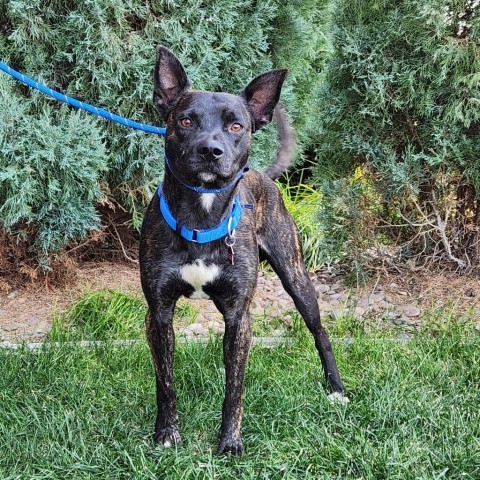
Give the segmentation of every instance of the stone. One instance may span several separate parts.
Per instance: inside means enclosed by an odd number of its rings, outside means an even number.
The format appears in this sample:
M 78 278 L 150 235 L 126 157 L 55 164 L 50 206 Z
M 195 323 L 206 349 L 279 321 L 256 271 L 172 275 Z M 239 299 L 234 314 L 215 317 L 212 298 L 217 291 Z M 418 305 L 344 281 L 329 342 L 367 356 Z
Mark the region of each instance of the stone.
M 319 285 L 315 285 L 315 290 L 317 293 L 318 294 L 323 294 L 329 291 L 330 289 L 330 287 L 328 285 L 324 284 L 317 284 Z
M 361 319 L 364 314 L 366 313 L 366 309 L 365 309 L 361 307 L 357 306 L 354 310 L 354 317 L 357 319 Z
M 38 317 L 34 316 L 30 316 L 26 321 L 27 324 L 32 325 L 36 325 L 40 323 L 41 321 Z
M 46 334 L 50 330 L 50 326 L 45 322 L 41 321 L 36 327 L 35 332 L 38 334 Z
M 368 308 L 369 304 L 369 299 L 366 297 L 361 297 L 357 302 L 357 306 L 360 307 L 364 308 Z
M 2 326 L 2 329 L 7 332 L 15 331 L 19 329 L 21 326 L 20 324 L 16 322 L 13 322 Z
M 410 318 L 420 316 L 420 309 L 416 307 L 411 307 L 409 308 L 404 310 L 404 315 Z
M 13 291 L 7 295 L 7 299 L 12 300 L 16 298 L 17 296 L 17 291 Z
M 192 338 L 194 335 L 193 331 L 192 331 L 187 328 L 185 329 L 181 332 L 181 333 L 187 337 L 188 338 Z
M 193 334 L 199 336 L 199 335 L 203 335 L 207 333 L 207 329 L 202 325 L 198 323 L 194 323 L 190 325 L 189 325 L 186 330 L 193 332 Z
M 276 290 L 274 293 L 275 296 L 278 297 L 283 295 L 286 294 L 285 290 L 281 289 L 282 290 Z
M 331 313 L 335 319 L 338 319 L 346 316 L 346 310 L 343 308 L 335 308 Z
M 321 301 L 319 301 L 318 304 L 320 311 L 329 312 L 334 310 L 334 306 L 327 302 Z
M 384 294 L 382 293 L 375 293 L 370 295 L 368 300 L 369 300 L 370 303 L 378 302 L 384 299 Z
M 265 309 L 262 307 L 256 307 L 251 310 L 251 314 L 255 316 L 265 316 Z

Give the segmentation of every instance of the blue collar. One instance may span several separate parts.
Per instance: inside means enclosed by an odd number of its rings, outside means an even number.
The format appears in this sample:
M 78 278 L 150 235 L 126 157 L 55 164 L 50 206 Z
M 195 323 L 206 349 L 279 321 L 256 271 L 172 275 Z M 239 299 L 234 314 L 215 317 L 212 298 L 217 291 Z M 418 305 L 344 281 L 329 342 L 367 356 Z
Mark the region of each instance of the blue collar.
M 198 229 L 190 229 L 184 225 L 179 225 L 172 213 L 165 198 L 162 194 L 162 185 L 160 185 L 157 192 L 160 200 L 160 210 L 164 219 L 172 230 L 188 241 L 194 242 L 202 244 L 211 242 L 227 236 L 237 227 L 242 217 L 243 209 L 239 194 L 235 198 L 234 203 L 231 211 L 226 218 L 213 228 L 197 230 Z
M 249 170 L 249 164 L 247 163 L 245 167 L 237 173 L 236 177 L 227 185 L 221 188 L 213 189 L 208 189 L 200 187 L 189 185 L 180 180 L 175 173 L 174 173 L 166 154 L 165 155 L 165 163 L 171 173 L 180 184 L 189 189 L 198 193 L 218 193 L 223 192 L 232 188 L 243 176 L 245 172 Z

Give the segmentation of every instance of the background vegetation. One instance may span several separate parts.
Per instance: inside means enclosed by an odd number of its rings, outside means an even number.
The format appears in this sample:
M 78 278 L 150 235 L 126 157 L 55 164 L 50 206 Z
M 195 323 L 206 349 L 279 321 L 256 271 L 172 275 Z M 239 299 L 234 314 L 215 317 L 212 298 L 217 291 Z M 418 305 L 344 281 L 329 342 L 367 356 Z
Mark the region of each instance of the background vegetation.
M 480 4 L 477 0 L 453 1 L 426 0 L 421 1 L 336 0 L 330 33 L 332 48 L 317 97 L 322 113 L 317 136 L 315 178 L 325 194 L 322 213 L 327 249 L 332 257 L 342 256 L 359 267 L 369 262 L 374 246 L 377 259 L 387 263 L 411 260 L 411 265 L 419 267 L 433 261 L 449 262 L 462 271 L 480 262 L 480 207 L 477 197 L 480 181 Z
M 207 2 L 192 0 L 185 2 L 155 1 L 82 0 L 73 4 L 54 0 L 46 6 L 43 1 L 3 1 L 0 10 L 0 56 L 5 62 L 39 80 L 70 95 L 144 122 L 159 123 L 151 103 L 154 45 L 166 44 L 182 59 L 195 88 L 238 92 L 252 77 L 281 64 L 289 66 L 291 75 L 283 97 L 299 126 L 303 141 L 308 138 L 312 105 L 309 92 L 316 79 L 316 67 L 326 58 L 321 49 L 325 39 L 318 27 L 320 2 L 292 2 L 287 5 L 275 0 L 237 2 L 230 0 Z M 128 130 L 70 109 L 31 91 L 2 74 L 0 81 L 0 222 L 5 234 L 17 241 L 27 241 L 40 264 L 47 267 L 53 253 L 84 237 L 93 229 L 108 226 L 107 210 L 128 213 L 117 219 L 139 228 L 143 210 L 160 179 L 163 167 L 162 141 L 156 136 Z M 260 167 L 267 166 L 275 154 L 275 131 L 271 128 L 257 135 L 253 160 Z
M 168 45 L 182 60 L 195 87 L 236 92 L 254 76 L 273 67 L 287 66 L 291 72 L 282 97 L 297 129 L 300 145 L 297 165 L 312 167 L 311 183 L 318 190 L 318 214 L 312 221 L 316 248 L 306 253 L 314 268 L 321 262 L 344 262 L 358 271 L 380 263 L 389 266 L 410 261 L 415 268 L 436 262 L 449 262 L 463 272 L 480 260 L 480 210 L 476 195 L 480 184 L 480 8 L 478 0 L 443 0 L 291 1 L 266 0 L 262 2 L 224 0 L 212 2 L 81 0 L 77 2 L 6 0 L 0 5 L 0 59 L 57 89 L 139 121 L 158 123 L 151 104 L 151 83 L 155 43 Z M 162 174 L 162 142 L 157 136 L 131 131 L 70 109 L 29 90 L 2 74 L 0 78 L 0 228 L 1 270 L 32 272 L 39 267 L 49 270 L 71 247 L 82 253 L 85 242 L 108 250 L 121 237 L 127 251 L 135 242 L 135 229 L 140 225 L 143 210 Z M 264 168 L 275 155 L 274 127 L 255 136 L 254 165 Z M 284 193 L 299 180 L 294 170 Z

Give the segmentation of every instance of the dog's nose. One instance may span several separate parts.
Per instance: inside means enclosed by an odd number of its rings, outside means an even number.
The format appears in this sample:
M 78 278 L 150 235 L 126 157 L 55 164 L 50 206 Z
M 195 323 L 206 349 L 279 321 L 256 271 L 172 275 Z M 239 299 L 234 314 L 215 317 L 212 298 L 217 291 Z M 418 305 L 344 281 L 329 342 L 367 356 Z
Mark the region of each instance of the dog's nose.
M 222 156 L 224 152 L 219 144 L 215 142 L 210 142 L 206 144 L 199 147 L 198 146 L 197 152 L 201 155 L 205 157 L 213 157 L 214 159 L 218 159 Z

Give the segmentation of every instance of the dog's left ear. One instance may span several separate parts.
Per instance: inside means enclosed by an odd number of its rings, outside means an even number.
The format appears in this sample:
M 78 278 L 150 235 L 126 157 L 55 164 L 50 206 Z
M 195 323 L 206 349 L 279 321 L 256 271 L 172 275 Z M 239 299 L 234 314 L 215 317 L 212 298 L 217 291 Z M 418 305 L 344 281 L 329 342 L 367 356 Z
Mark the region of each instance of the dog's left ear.
M 156 49 L 156 63 L 154 73 L 154 85 L 153 102 L 155 107 L 165 121 L 171 109 L 176 101 L 182 93 L 190 87 L 190 83 L 183 67 L 180 62 L 171 51 L 164 47 L 159 45 Z
M 273 112 L 279 99 L 282 86 L 288 72 L 288 69 L 277 69 L 265 73 L 252 80 L 240 94 L 246 101 L 254 120 L 255 131 L 268 124 L 272 119 Z

